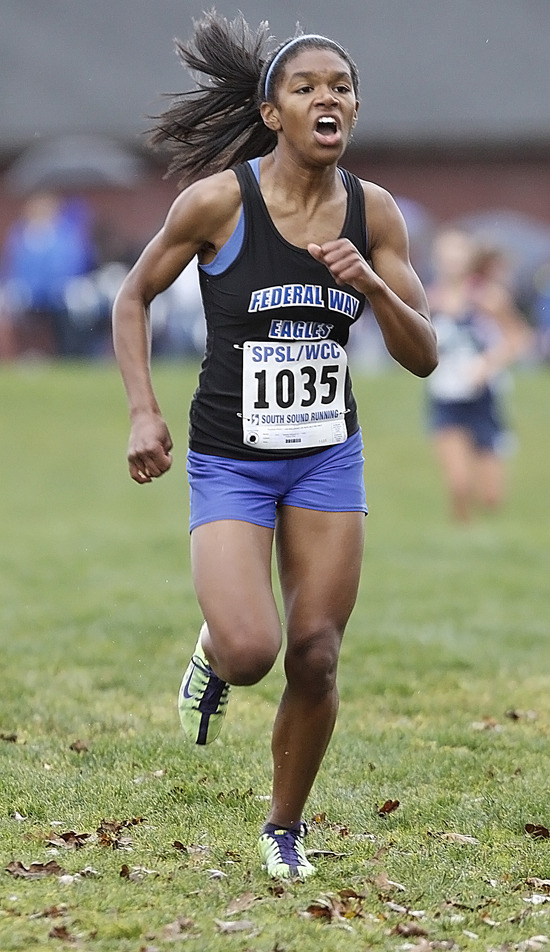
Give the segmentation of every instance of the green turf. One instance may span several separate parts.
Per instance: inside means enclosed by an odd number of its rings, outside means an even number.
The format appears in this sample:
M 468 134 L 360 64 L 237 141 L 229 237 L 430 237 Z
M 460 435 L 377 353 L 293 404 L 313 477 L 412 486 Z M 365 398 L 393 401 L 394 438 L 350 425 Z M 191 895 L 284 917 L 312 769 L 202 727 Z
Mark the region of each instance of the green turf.
M 174 698 L 201 620 L 189 576 L 185 456 L 188 402 L 196 381 L 196 366 L 156 365 L 157 390 L 176 443 L 173 472 L 154 484 L 138 488 L 125 473 L 126 408 L 118 373 L 111 365 L 0 367 L 0 673 L 0 952 L 73 948 L 104 952 L 149 952 L 168 949 L 299 952 L 450 948 L 500 950 L 545 948 L 534 936 L 550 936 L 550 840 L 526 835 L 525 824 L 550 825 L 548 750 L 550 739 L 550 563 L 548 414 L 550 375 L 544 368 L 520 373 L 510 402 L 520 447 L 510 463 L 510 499 L 502 513 L 464 528 L 448 524 L 445 498 L 423 426 L 423 383 L 398 370 L 354 377 L 366 444 L 369 513 L 361 594 L 344 643 L 340 673 L 341 711 L 335 735 L 308 806 L 309 848 L 333 852 L 315 860 L 319 874 L 309 882 L 280 889 L 261 873 L 255 847 L 270 787 L 269 732 L 283 681 L 280 663 L 258 687 L 234 690 L 222 741 L 203 751 L 188 747 L 179 732 Z M 38 875 L 53 861 L 67 874 L 15 877 L 36 862 Z M 396 809 L 380 817 L 378 808 L 388 800 L 400 801 Z

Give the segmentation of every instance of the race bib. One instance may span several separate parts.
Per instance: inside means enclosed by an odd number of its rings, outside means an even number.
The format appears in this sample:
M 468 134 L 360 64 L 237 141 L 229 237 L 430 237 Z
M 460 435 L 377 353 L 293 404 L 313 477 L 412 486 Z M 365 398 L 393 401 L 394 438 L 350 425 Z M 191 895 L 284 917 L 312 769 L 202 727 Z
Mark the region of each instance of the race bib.
M 242 403 L 243 443 L 264 449 L 291 450 L 337 444 L 345 441 L 347 434 L 345 422 L 345 384 L 347 368 L 347 357 L 345 351 L 336 341 L 323 340 L 312 342 L 295 341 L 284 343 L 247 341 L 243 348 L 243 386 Z

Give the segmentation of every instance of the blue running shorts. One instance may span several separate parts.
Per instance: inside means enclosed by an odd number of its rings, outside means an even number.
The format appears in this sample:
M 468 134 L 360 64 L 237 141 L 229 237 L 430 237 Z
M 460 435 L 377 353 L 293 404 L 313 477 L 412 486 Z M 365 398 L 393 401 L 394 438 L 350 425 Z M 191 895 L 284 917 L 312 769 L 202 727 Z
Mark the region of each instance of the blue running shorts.
M 187 468 L 190 496 L 190 531 L 204 523 L 229 519 L 243 521 L 270 528 L 275 528 L 277 507 L 286 505 L 326 512 L 367 511 L 363 471 L 364 460 L 362 436 L 360 429 L 343 443 L 306 457 L 276 460 L 238 460 L 188 451 Z
M 479 451 L 486 451 L 498 453 L 505 447 L 507 431 L 501 416 L 500 408 L 494 394 L 487 388 L 477 399 L 466 401 L 449 402 L 432 399 L 428 401 L 428 423 L 431 430 L 436 431 L 448 428 L 461 428 L 467 432 L 475 448 Z

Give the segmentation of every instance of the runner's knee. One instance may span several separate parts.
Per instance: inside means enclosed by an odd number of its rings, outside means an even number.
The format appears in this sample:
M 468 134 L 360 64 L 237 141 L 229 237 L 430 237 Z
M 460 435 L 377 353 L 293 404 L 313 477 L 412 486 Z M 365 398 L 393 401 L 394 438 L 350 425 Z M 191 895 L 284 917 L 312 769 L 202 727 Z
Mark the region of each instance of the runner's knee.
M 225 636 L 219 639 L 212 638 L 212 664 L 217 674 L 231 684 L 245 686 L 257 683 L 271 670 L 279 652 L 281 641 L 280 633 L 255 631 L 248 635 L 242 632 Z
M 291 640 L 287 648 L 285 659 L 285 669 L 289 688 L 295 687 L 313 698 L 321 698 L 333 690 L 336 680 L 341 634 L 337 627 L 324 627 L 313 630 L 309 635 L 298 640 Z

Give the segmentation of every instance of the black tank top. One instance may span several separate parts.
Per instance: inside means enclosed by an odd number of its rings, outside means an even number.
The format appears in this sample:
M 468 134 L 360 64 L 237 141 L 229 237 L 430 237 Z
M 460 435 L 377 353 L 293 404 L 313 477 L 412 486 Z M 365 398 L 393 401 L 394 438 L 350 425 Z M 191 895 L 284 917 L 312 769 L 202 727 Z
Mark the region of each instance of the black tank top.
M 255 374 L 258 400 L 254 405 L 271 414 L 278 413 L 281 421 L 304 407 L 312 404 L 317 389 L 324 394 L 323 401 L 330 402 L 332 381 L 331 348 L 344 347 L 348 340 L 350 326 L 360 317 L 366 298 L 351 287 L 337 285 L 326 267 L 315 260 L 308 251 L 287 242 L 273 224 L 251 165 L 247 162 L 234 168 L 241 190 L 244 219 L 244 234 L 240 252 L 222 273 L 214 274 L 199 270 L 207 330 L 206 348 L 198 385 L 190 407 L 189 447 L 201 453 L 239 459 L 275 459 L 304 456 L 318 452 L 328 446 L 301 447 L 290 440 L 288 448 L 261 448 L 243 439 L 243 355 L 246 342 L 264 342 L 276 361 L 276 394 L 266 393 L 261 373 Z M 348 237 L 364 256 L 368 256 L 363 188 L 358 178 L 346 170 L 341 170 L 348 194 L 346 218 L 340 237 Z M 345 373 L 345 427 L 348 437 L 358 430 L 357 409 L 348 368 Z M 307 368 L 295 380 L 292 362 L 298 349 L 312 358 L 328 355 L 328 369 Z M 295 396 L 296 385 L 303 387 L 301 403 Z M 318 388 L 324 373 L 324 388 Z

